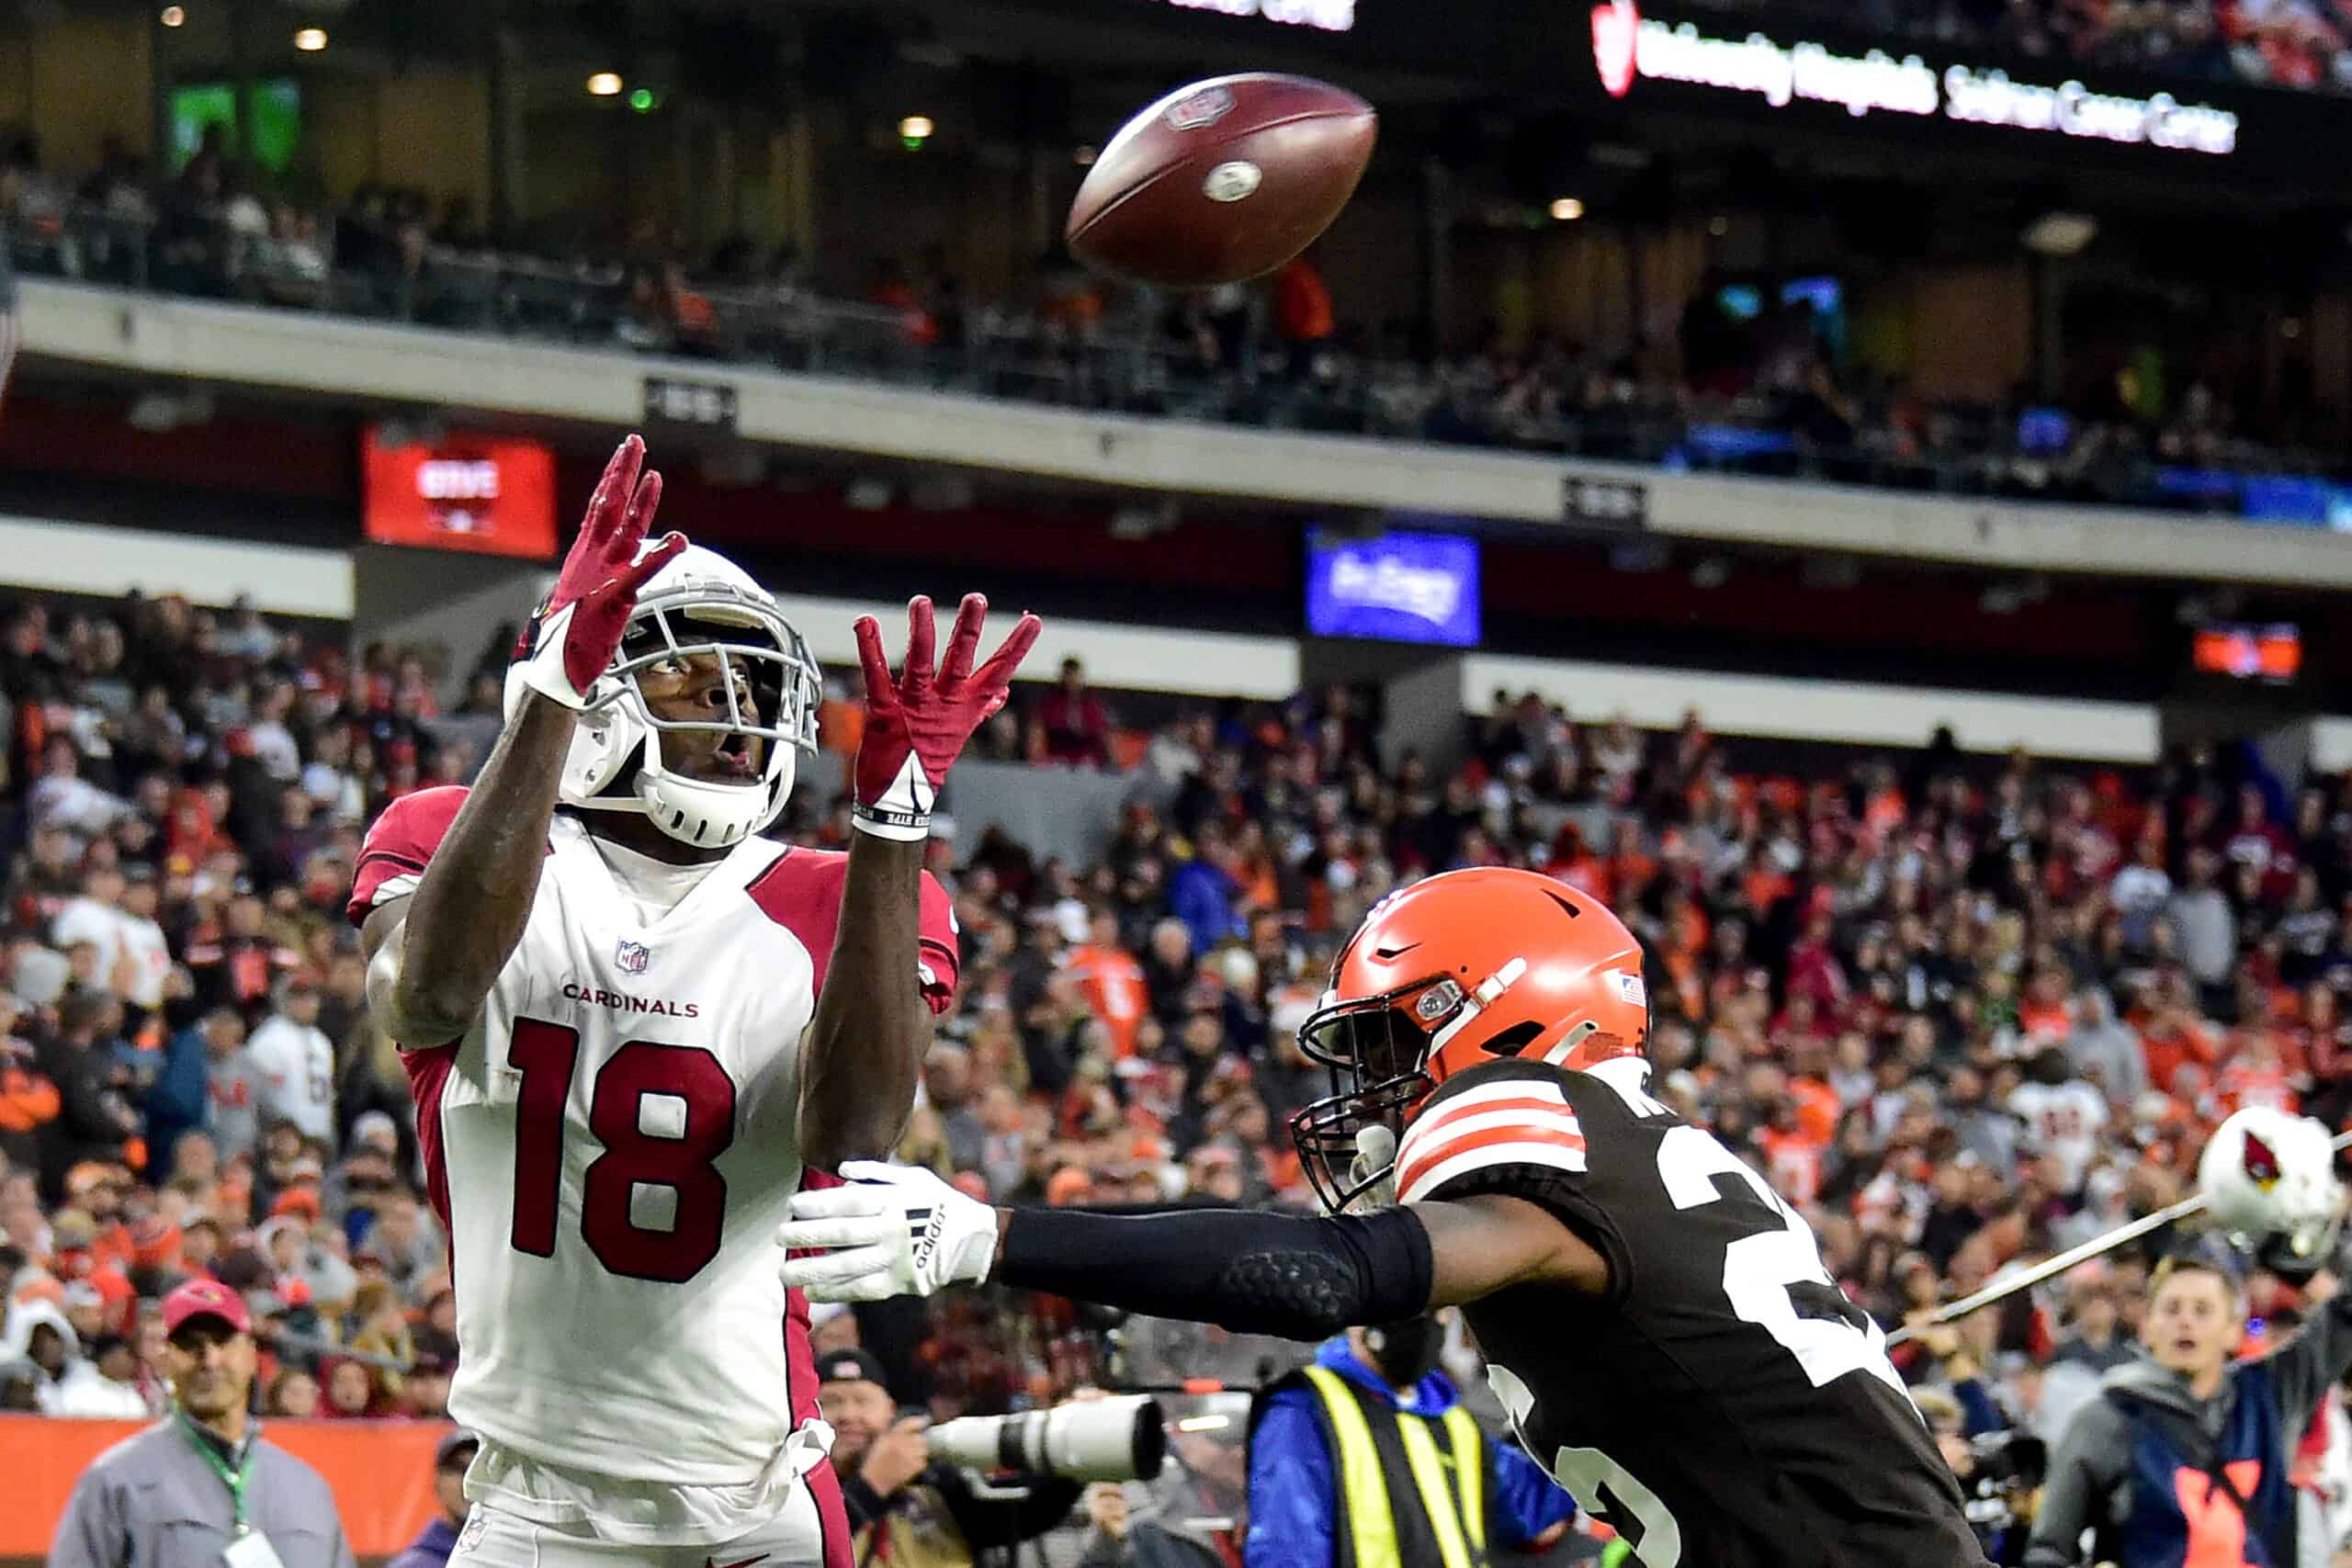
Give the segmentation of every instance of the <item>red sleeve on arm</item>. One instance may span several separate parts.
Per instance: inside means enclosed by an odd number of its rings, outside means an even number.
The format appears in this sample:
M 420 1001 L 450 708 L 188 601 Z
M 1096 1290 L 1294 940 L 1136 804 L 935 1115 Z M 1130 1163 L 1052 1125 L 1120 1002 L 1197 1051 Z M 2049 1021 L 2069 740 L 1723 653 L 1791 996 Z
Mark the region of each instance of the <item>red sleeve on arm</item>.
M 448 829 L 469 793 L 464 786 L 449 785 L 416 791 L 391 802 L 369 828 L 359 853 L 345 914 L 355 926 L 361 925 L 378 904 L 410 892 Z
M 960 964 L 959 930 L 949 895 L 930 872 L 921 873 L 920 958 L 921 984 L 923 997 L 934 1015 L 944 1015 L 950 1010 Z

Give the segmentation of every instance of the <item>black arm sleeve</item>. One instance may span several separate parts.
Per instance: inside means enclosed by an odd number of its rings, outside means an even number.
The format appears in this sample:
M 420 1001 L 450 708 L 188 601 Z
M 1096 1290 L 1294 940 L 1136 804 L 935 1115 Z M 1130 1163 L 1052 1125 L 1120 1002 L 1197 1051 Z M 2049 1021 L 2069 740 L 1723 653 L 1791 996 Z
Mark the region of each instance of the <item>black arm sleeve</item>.
M 1201 1210 L 1128 1217 L 1064 1210 L 1016 1210 L 1008 1223 L 994 1280 L 1153 1315 L 1216 1324 L 1230 1331 L 1318 1341 L 1351 1325 L 1397 1321 L 1426 1312 L 1434 1279 L 1430 1244 L 1422 1220 L 1402 1206 L 1359 1216 L 1313 1217 L 1235 1210 Z

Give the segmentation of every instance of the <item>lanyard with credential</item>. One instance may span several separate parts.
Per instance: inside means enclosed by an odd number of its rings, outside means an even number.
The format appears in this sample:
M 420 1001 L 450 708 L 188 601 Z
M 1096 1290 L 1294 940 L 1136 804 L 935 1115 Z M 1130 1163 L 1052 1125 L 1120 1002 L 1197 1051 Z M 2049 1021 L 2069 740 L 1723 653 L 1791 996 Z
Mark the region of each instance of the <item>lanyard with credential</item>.
M 254 1441 L 252 1433 L 236 1449 L 237 1462 L 233 1466 L 220 1456 L 217 1445 L 184 1414 L 175 1410 L 175 1417 L 192 1447 L 225 1485 L 232 1500 L 232 1537 L 243 1537 L 251 1529 L 246 1520 L 246 1489 L 252 1474 Z

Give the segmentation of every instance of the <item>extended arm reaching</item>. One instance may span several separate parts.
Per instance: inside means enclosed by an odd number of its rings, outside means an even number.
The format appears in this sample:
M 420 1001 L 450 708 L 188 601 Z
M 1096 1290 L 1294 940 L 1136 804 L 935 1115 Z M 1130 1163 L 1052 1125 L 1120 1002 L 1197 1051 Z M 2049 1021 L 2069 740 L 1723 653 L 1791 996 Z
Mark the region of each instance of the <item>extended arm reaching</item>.
M 865 1300 L 904 1293 L 929 1294 L 946 1282 L 997 1281 L 1151 1314 L 1214 1323 L 1231 1330 L 1315 1340 L 1351 1325 L 1395 1320 L 1538 1280 L 1592 1293 L 1608 1288 L 1607 1265 L 1597 1251 L 1535 1203 L 1497 1195 L 1413 1204 L 1364 1215 L 1302 1216 L 1235 1210 L 1188 1210 L 1138 1216 L 1093 1214 L 1073 1210 L 995 1210 L 964 1196 L 926 1170 L 859 1162 L 842 1168 L 849 1185 L 797 1195 L 778 1243 L 816 1253 L 786 1263 L 785 1278 L 817 1299 Z
M 582 708 L 618 648 L 642 582 L 686 545 L 682 535 L 669 535 L 649 550 L 639 548 L 661 498 L 660 475 L 642 472 L 644 445 L 631 434 L 609 462 L 552 592 L 529 623 L 515 657 L 528 694 L 407 897 L 387 900 L 368 914 L 363 934 L 369 958 L 370 1005 L 397 1043 L 411 1049 L 439 1044 L 465 1032 L 521 936 L 531 909 L 563 763 Z
M 854 770 L 854 834 L 834 948 L 805 1047 L 798 1126 L 803 1158 L 820 1168 L 888 1154 L 911 1111 L 916 1079 L 931 1039 L 930 1015 L 917 987 L 922 861 L 937 792 L 973 731 L 1005 704 L 1012 677 L 1041 629 L 1037 617 L 1024 615 L 992 658 L 974 669 L 988 602 L 974 593 L 963 600 L 943 659 L 934 670 L 934 612 L 927 597 L 910 602 L 908 643 L 895 683 L 872 616 L 854 625 L 866 693 L 866 718 Z
M 402 1048 L 427 1048 L 464 1034 L 521 935 L 532 907 L 557 791 L 558 772 L 576 723 L 571 711 L 534 694 L 501 736 L 481 775 L 411 895 L 379 905 L 362 931 L 369 959 L 368 993 L 371 1010 Z
M 857 834 L 850 846 L 839 925 L 826 978 L 805 1044 L 799 1117 L 803 1158 L 821 1168 L 833 1168 L 845 1159 L 886 1156 L 896 1144 L 911 1110 L 916 1078 L 932 1037 L 932 1017 L 915 981 L 919 962 L 918 931 L 922 844 Z

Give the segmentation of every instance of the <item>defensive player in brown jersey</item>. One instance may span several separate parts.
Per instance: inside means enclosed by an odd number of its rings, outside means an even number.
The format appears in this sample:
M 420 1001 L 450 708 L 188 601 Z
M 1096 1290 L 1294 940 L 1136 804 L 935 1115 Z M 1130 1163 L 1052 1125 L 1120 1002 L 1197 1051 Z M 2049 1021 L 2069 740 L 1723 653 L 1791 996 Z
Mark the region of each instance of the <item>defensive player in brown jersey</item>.
M 1291 1129 L 1329 1213 L 1312 1217 L 1219 1209 L 1132 1216 L 988 1208 L 923 1171 L 853 1161 L 843 1188 L 796 1196 L 780 1243 L 818 1251 L 784 1264 L 786 1280 L 819 1299 L 867 1299 L 988 1279 L 1143 1312 L 1305 1338 L 1462 1305 L 1525 1446 L 1585 1506 L 1628 1539 L 1643 1568 L 1970 1568 L 1984 1563 L 1952 1478 L 1884 1353 L 1883 1332 L 1833 1284 L 1805 1223 L 1724 1145 L 1650 1096 L 1644 1049 L 1649 1021 L 1639 943 L 1612 912 L 1577 890 L 1530 872 L 1478 868 L 1430 877 L 1382 901 L 1348 942 L 1301 1044 L 1333 1070 L 1335 1093 L 1294 1116 Z

